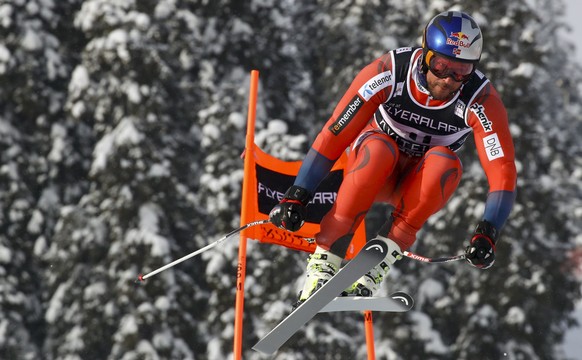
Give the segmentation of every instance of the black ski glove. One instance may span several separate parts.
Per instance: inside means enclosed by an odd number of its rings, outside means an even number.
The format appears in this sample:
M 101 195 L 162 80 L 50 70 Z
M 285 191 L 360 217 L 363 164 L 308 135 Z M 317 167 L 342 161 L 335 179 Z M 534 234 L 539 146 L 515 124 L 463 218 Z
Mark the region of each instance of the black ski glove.
M 291 231 L 297 231 L 304 225 L 306 212 L 305 207 L 310 200 L 311 194 L 306 189 L 293 185 L 286 192 L 283 199 L 270 211 L 269 218 L 272 223 L 276 226 Z
M 477 226 L 469 245 L 465 251 L 465 259 L 473 266 L 482 269 L 490 268 L 494 264 L 495 258 L 495 245 L 497 238 L 497 231 L 493 225 L 483 219 Z

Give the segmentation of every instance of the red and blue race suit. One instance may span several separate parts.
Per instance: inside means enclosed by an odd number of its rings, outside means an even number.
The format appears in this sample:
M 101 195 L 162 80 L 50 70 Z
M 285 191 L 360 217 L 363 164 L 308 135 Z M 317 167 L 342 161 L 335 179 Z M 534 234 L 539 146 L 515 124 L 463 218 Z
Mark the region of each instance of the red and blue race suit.
M 317 244 L 329 250 L 339 238 L 350 237 L 361 222 L 374 202 L 383 201 L 394 205 L 391 224 L 380 230 L 380 235 L 387 236 L 393 240 L 404 250 L 410 247 L 415 240 L 418 231 L 432 214 L 442 209 L 459 184 L 462 172 L 461 163 L 456 153 L 472 132 L 479 159 L 490 185 L 483 218 L 499 229 L 503 227 L 514 203 L 516 186 L 516 172 L 513 141 L 509 130 L 507 113 L 499 95 L 487 78 L 479 70 L 448 100 L 434 100 L 419 80 L 419 61 L 422 49 L 402 48 L 387 53 L 370 63 L 359 72 L 337 105 L 331 117 L 318 135 L 304 160 L 294 184 L 313 192 L 340 156 L 348 148 L 348 165 L 333 208 L 322 220 L 320 233 L 316 236 Z M 345 252 L 343 247 L 336 252 Z

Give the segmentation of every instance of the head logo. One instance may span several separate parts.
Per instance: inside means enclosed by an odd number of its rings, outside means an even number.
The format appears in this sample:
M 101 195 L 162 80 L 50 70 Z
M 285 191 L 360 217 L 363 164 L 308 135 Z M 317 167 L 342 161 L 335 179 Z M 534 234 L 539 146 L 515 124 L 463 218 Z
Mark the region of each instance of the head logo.
M 379 253 L 384 253 L 384 249 L 381 245 L 377 244 L 374 244 L 367 247 L 366 250 L 373 250 L 381 252 Z
M 403 295 L 397 294 L 395 294 L 390 297 L 395 300 L 400 301 L 405 305 L 408 306 L 410 302 L 409 303 L 409 298 Z

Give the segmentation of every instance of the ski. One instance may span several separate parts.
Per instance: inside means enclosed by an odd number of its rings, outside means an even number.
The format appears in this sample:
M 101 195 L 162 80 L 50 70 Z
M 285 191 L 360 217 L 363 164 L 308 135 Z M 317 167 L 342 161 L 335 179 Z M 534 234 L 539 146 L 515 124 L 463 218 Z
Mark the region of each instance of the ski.
M 409 295 L 403 292 L 396 292 L 387 297 L 353 297 L 355 296 L 338 297 L 327 304 L 320 312 L 360 311 L 398 312 L 405 312 L 410 310 L 414 304 L 413 298 Z
M 344 290 L 371 269 L 382 261 L 387 255 L 388 247 L 386 243 L 377 239 L 371 239 L 364 247 L 361 251 L 334 276 L 289 315 L 278 324 L 275 328 L 254 345 L 253 350 L 266 354 L 272 355 L 294 334 L 324 307 Z

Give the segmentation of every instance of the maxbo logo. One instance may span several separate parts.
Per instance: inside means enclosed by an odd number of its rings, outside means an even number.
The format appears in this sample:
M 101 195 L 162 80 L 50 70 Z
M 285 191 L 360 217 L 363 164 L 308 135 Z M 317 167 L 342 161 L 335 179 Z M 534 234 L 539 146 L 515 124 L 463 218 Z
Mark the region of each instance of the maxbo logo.
M 355 115 L 359 109 L 363 106 L 364 102 L 357 94 L 352 99 L 333 124 L 328 128 L 334 135 L 338 135 L 342 131 L 344 127 L 348 125 Z
M 385 71 L 375 76 L 364 84 L 359 90 L 358 92 L 363 99 L 367 101 L 373 96 L 381 90 L 393 84 L 393 79 L 391 71 Z
M 492 123 L 488 118 L 485 113 L 484 108 L 483 106 L 477 103 L 474 104 L 470 106 L 470 110 L 477 116 L 483 128 L 486 133 L 489 132 L 493 131 L 492 127 Z

